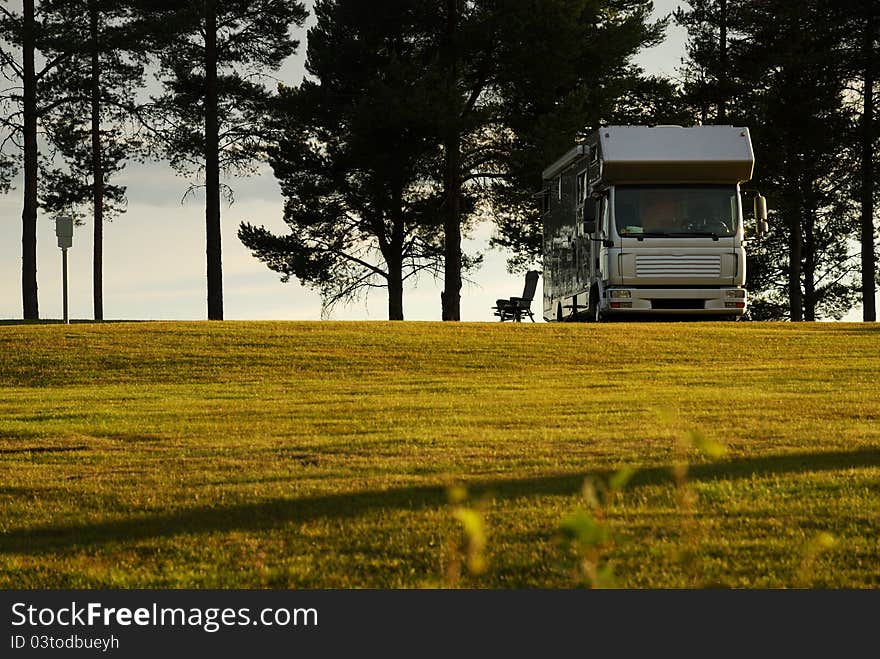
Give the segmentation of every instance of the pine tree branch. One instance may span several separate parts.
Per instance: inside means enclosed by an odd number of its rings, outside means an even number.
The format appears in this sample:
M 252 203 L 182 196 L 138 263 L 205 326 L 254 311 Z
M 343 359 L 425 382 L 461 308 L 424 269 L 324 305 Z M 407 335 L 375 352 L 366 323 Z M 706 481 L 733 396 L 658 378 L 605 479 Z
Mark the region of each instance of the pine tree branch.
M 308 241 L 312 242 L 344 259 L 357 264 L 374 273 L 380 276 L 387 278 L 388 274 L 376 265 L 374 265 L 336 247 L 327 241 L 314 237 L 310 237 Z
M 413 258 L 409 267 L 409 271 L 401 278 L 405 282 L 411 278 L 416 277 L 423 271 L 428 270 L 432 272 L 437 277 L 441 271 L 440 264 L 440 260 L 439 258 L 433 261 L 419 263 Z
M 10 67 L 14 72 L 19 79 L 23 76 L 23 69 L 5 49 L 0 48 L 0 65 Z
M 62 53 L 44 65 L 40 72 L 36 74 L 35 79 L 38 82 L 46 75 L 65 61 L 70 59 L 72 57 L 72 53 Z
M 89 101 L 88 97 L 81 97 L 73 95 L 74 96 L 67 96 L 58 98 L 47 104 L 37 109 L 37 116 L 40 117 L 45 116 L 58 107 L 66 104 L 76 102 L 85 103 Z
M 497 172 L 474 172 L 461 178 L 463 184 L 469 181 L 483 179 L 497 180 L 502 179 L 507 180 L 511 178 L 509 174 Z
M 5 136 L 0 144 L 0 153 L 2 153 L 6 146 L 10 142 L 18 147 L 18 145 L 15 141 L 14 137 L 16 133 L 10 132 Z
M 478 100 L 485 88 L 486 80 L 484 77 L 483 79 L 479 80 L 477 84 L 472 91 L 462 110 L 460 117 L 464 118 L 471 112 L 472 112 Z
M 360 277 L 335 293 L 329 293 L 327 299 L 325 299 L 322 305 L 323 309 L 328 313 L 332 311 L 336 304 L 350 300 L 356 292 L 362 288 L 383 288 L 384 286 L 373 284 L 370 280 L 373 275 L 368 273 Z

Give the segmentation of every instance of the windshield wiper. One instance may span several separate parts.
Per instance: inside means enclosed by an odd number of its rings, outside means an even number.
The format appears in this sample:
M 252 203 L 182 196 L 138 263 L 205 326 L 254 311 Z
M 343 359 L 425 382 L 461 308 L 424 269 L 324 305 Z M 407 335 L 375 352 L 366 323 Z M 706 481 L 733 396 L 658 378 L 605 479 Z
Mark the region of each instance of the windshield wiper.
M 671 237 L 711 237 L 714 241 L 718 241 L 719 237 L 717 233 L 713 232 L 676 232 L 667 234 Z
M 636 237 L 640 242 L 646 237 L 668 237 L 672 238 L 691 237 L 711 237 L 715 241 L 719 241 L 719 235 L 714 232 L 645 232 L 647 233 L 636 234 L 633 236 L 625 236 L 628 237 Z

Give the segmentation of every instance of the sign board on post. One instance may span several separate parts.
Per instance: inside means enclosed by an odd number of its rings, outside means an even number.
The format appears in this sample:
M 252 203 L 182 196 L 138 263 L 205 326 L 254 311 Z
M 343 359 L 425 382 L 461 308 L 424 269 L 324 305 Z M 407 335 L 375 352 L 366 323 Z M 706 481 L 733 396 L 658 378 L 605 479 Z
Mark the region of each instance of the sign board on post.
M 72 247 L 73 227 L 73 218 L 61 216 L 56 218 L 56 234 L 58 242 L 58 246 L 62 249 L 62 278 L 63 300 L 63 321 L 65 324 L 69 323 L 68 304 L 68 278 L 67 249 Z
M 56 234 L 58 241 L 58 246 L 63 249 L 72 247 L 73 227 L 73 218 L 69 217 L 56 217 Z

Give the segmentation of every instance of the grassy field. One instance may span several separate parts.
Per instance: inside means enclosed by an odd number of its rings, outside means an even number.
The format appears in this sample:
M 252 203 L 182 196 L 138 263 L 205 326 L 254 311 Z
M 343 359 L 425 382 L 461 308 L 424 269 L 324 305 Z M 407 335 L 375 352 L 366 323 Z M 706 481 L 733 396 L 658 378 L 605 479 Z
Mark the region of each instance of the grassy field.
M 461 586 L 504 588 L 577 586 L 586 582 L 627 587 L 880 587 L 880 327 L 849 324 L 674 323 L 593 325 L 388 323 L 168 323 L 0 325 L 0 588 L 184 587 L 309 588 Z M 620 492 L 603 496 L 609 480 Z

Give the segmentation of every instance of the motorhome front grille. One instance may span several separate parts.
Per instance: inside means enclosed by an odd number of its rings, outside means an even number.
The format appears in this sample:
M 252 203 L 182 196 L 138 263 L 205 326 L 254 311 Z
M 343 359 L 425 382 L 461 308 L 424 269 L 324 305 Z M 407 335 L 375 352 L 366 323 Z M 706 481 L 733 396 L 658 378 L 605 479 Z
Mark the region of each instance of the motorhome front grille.
M 689 277 L 710 278 L 716 278 L 721 276 L 721 260 L 720 255 L 691 255 L 683 256 L 661 255 L 637 255 L 636 260 L 636 277 L 685 278 Z

